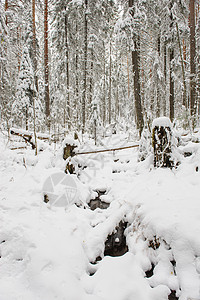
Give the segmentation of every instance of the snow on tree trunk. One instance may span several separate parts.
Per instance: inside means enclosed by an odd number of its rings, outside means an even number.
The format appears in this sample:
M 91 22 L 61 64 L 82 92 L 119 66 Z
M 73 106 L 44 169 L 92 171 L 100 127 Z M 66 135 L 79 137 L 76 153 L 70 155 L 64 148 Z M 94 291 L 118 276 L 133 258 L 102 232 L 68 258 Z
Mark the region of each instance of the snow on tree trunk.
M 170 64 L 170 94 L 169 98 L 170 110 L 170 120 L 173 121 L 174 119 L 174 82 L 173 69 L 174 51 L 174 47 L 173 43 L 174 39 L 173 33 L 172 34 L 171 41 L 169 58 Z M 173 6 L 173 2 L 171 0 L 170 5 L 170 28 L 172 32 L 173 32 L 173 23 L 174 23 L 172 10 Z
M 36 32 L 35 15 L 35 0 L 32 0 L 32 28 L 33 36 L 32 34 L 33 46 L 33 61 L 34 77 L 36 90 L 38 91 L 38 78 L 36 74 L 37 72 L 37 61 L 36 44 Z
M 74 150 L 77 146 L 78 144 L 76 140 L 68 138 L 66 138 L 63 143 L 64 144 L 63 153 L 63 159 L 66 160 L 67 164 L 66 163 L 65 173 L 73 174 L 75 170 L 75 168 L 73 164 L 72 165 L 72 160 L 71 160 L 74 155 L 75 157 L 75 152 Z
M 85 130 L 86 106 L 86 97 L 87 79 L 87 65 L 88 47 L 88 30 L 87 9 L 88 2 L 89 1 L 85 0 L 85 8 L 84 25 L 84 67 L 83 84 L 83 90 L 82 107 L 82 132 L 83 134 Z
M 21 60 L 20 71 L 18 77 L 16 93 L 16 98 L 13 104 L 12 110 L 15 115 L 14 122 L 15 120 L 18 125 L 20 121 L 24 121 L 25 122 L 26 130 L 28 130 L 28 123 L 32 117 L 30 109 L 32 106 L 32 102 L 34 90 L 34 75 L 30 58 L 29 53 L 27 47 L 24 47 Z
M 139 43 L 140 45 L 139 37 L 137 34 L 134 38 L 134 50 L 132 50 L 132 65 L 133 71 L 134 89 L 135 103 L 136 117 L 136 121 L 137 129 L 139 129 L 139 130 L 140 137 L 143 129 L 144 124 L 142 108 L 141 97 L 140 78 L 140 70 L 139 66 L 140 58 L 140 54 Z M 133 0 L 129 0 L 130 15 L 134 20 L 134 2 Z
M 66 104 L 67 108 L 67 125 L 69 129 L 70 127 L 70 101 L 69 84 L 69 54 L 68 37 L 68 17 L 66 13 L 65 15 L 65 40 L 66 56 L 66 80 L 67 96 Z M 65 121 L 64 119 L 64 123 L 65 125 Z
M 48 128 L 50 129 L 50 108 L 49 89 L 49 75 L 48 56 L 48 0 L 44 0 L 44 70 L 45 88 L 45 106 L 46 120 Z
M 172 136 L 171 123 L 168 117 L 162 117 L 158 118 L 153 121 L 152 130 L 152 143 L 154 151 L 154 167 L 158 168 L 159 167 L 165 167 L 169 168 L 173 167 L 173 162 L 171 159 L 171 155 L 172 151 L 171 146 Z
M 196 49 L 195 30 L 195 2 L 194 0 L 190 0 L 190 16 L 189 20 L 190 28 L 190 108 L 191 116 L 194 117 L 195 113 L 196 88 L 195 79 L 196 70 L 195 65 L 196 53 Z

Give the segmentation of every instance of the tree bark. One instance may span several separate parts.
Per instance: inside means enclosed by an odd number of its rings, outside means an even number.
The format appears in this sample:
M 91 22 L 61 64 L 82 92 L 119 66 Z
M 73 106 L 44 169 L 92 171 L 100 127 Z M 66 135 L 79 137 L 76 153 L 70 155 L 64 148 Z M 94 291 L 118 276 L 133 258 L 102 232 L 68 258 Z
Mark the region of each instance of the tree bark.
M 136 117 L 136 121 L 137 129 L 139 129 L 139 133 L 141 137 L 141 135 L 144 125 L 143 115 L 141 101 L 140 79 L 139 64 L 140 57 L 139 56 L 139 46 L 138 48 L 139 42 L 139 38 L 136 34 L 136 36 L 134 39 L 134 49 L 132 52 L 132 66 L 133 70 L 134 88 L 135 103 Z M 134 18 L 134 11 L 133 6 L 134 2 L 133 0 L 129 0 L 129 5 L 131 17 Z
M 170 48 L 170 95 L 169 99 L 170 105 L 170 119 L 173 123 L 174 117 L 174 84 L 173 71 L 172 62 L 174 58 L 174 49 L 172 48 Z
M 20 65 L 21 51 L 21 45 L 20 40 L 21 42 L 20 28 L 21 27 L 17 26 L 17 43 L 18 49 L 17 53 L 18 67 L 18 74 L 20 70 Z
M 109 69 L 109 92 L 108 107 L 108 121 L 110 125 L 111 123 L 111 105 L 112 89 L 112 56 L 111 58 L 112 53 L 111 40 L 111 36 L 110 39 L 110 54 Z
M 66 83 L 67 95 L 66 99 L 67 99 L 66 103 L 67 109 L 65 106 L 65 109 L 67 110 L 67 125 L 69 130 L 70 128 L 70 102 L 69 85 L 69 54 L 68 37 L 68 18 L 66 13 L 65 16 L 65 45 L 66 55 Z M 65 122 L 66 120 L 64 120 L 64 124 Z
M 35 0 L 32 0 L 32 21 L 33 35 L 32 40 L 33 38 L 33 61 L 34 77 L 35 85 L 37 92 L 38 90 L 38 78 L 36 74 L 37 72 L 37 66 L 36 49 L 36 33 L 35 16 Z
M 164 44 L 164 70 L 165 86 L 165 93 L 166 95 L 166 90 L 167 76 L 167 43 L 165 39 Z M 163 100 L 164 104 L 163 102 L 163 113 L 165 117 L 166 114 L 166 96 L 165 96 Z
M 172 34 L 171 41 L 171 45 L 169 50 L 170 52 L 169 62 L 170 64 L 170 94 L 169 98 L 170 108 L 170 119 L 172 123 L 174 119 L 174 85 L 173 68 L 173 64 L 174 54 L 174 50 L 173 39 L 174 41 L 173 32 Z M 170 3 L 170 29 L 172 33 L 172 31 L 174 22 L 172 13 L 172 9 L 173 5 L 172 0 Z
M 106 56 L 105 43 L 104 45 L 104 67 L 103 82 L 103 101 L 102 105 L 103 107 L 102 112 L 103 126 L 105 126 L 106 116 Z
M 44 0 L 44 72 L 45 90 L 45 96 L 44 94 L 45 101 L 45 105 L 46 123 L 48 128 L 50 131 L 50 106 L 49 87 L 49 77 L 48 58 L 48 0 Z
M 157 73 L 157 105 L 156 116 L 159 117 L 160 117 L 160 107 L 161 105 L 160 96 L 159 81 L 159 77 Z M 159 58 L 159 62 L 160 61 L 160 57 L 161 49 L 160 50 L 161 46 L 161 43 L 160 34 L 158 35 L 157 44 L 157 50 Z
M 185 69 L 186 67 L 186 48 L 185 41 L 183 38 L 183 58 Z
M 137 47 L 137 43 L 135 40 L 134 45 L 135 49 L 136 50 L 132 51 L 132 65 L 133 69 L 134 85 L 135 106 L 136 112 L 136 121 L 137 129 L 139 129 L 139 130 L 140 137 L 143 129 L 144 124 L 143 117 L 141 101 L 140 81 L 139 66 L 139 52 Z
M 25 110 L 25 127 L 27 131 L 28 129 L 28 105 L 26 105 Z
M 183 88 L 184 86 L 183 95 L 183 104 L 185 107 L 186 108 L 187 108 L 187 104 L 186 83 L 185 73 L 184 62 L 182 53 L 181 44 L 179 30 L 178 24 L 176 21 L 177 35 L 179 47 L 180 56 L 181 60 L 182 73 L 183 81 Z
M 76 114 L 75 115 L 75 121 L 77 128 L 79 128 L 80 130 L 78 122 L 79 118 L 78 111 L 79 111 L 78 107 L 79 93 L 79 84 L 78 67 L 79 61 L 78 57 L 79 53 L 78 43 L 78 39 L 76 39 L 76 43 L 75 60 L 75 97 L 74 106 Z M 76 18 L 76 36 L 78 32 L 78 21 Z
M 36 157 L 38 153 L 37 145 L 37 141 L 36 126 L 36 113 L 35 100 L 35 96 L 33 93 L 33 121 L 34 133 L 35 147 L 35 153 Z
M 129 65 L 128 52 L 127 55 L 127 73 L 128 87 L 128 100 L 130 97 L 130 85 L 129 72 Z
M 85 130 L 86 112 L 86 98 L 87 80 L 87 68 L 88 44 L 88 29 L 87 12 L 88 0 L 85 0 L 85 6 L 84 23 L 84 67 L 83 84 L 83 90 L 82 107 L 82 132 L 83 134 Z
M 196 70 L 195 66 L 196 50 L 195 30 L 195 0 L 190 0 L 190 16 L 189 20 L 190 28 L 190 112 L 192 117 L 194 117 L 195 113 L 196 91 L 195 92 L 196 87 L 195 78 Z
M 7 15 L 8 5 L 8 0 L 5 0 L 5 8 L 6 16 L 5 21 L 6 27 L 8 24 L 8 19 Z
M 93 47 L 92 45 L 91 53 L 91 57 L 90 72 L 90 76 L 89 91 L 89 100 L 90 106 L 92 102 L 93 86 L 93 73 L 94 61 L 93 63 L 94 57 L 94 52 Z

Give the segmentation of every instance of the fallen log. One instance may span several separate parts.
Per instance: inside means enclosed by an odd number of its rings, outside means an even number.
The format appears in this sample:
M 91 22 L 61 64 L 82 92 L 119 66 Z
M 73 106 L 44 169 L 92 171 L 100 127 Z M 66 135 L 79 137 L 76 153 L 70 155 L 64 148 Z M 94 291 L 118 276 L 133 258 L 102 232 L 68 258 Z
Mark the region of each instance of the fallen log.
M 27 147 L 26 146 L 23 146 L 19 147 L 13 147 L 9 149 L 11 150 L 16 150 L 27 149 Z
M 35 149 L 36 148 L 35 144 L 32 140 L 34 137 L 34 133 L 24 130 L 20 129 L 12 128 L 10 130 L 10 134 L 21 137 L 32 146 L 32 149 Z M 41 140 L 49 140 L 49 136 L 45 134 L 39 133 L 37 133 L 37 138 Z
M 11 128 L 10 133 L 13 135 L 15 135 L 23 138 L 25 141 L 26 142 L 30 143 L 32 147 L 32 149 L 35 149 L 35 144 L 31 141 L 32 137 L 33 137 L 31 133 L 24 131 L 20 132 L 19 130 L 14 131 L 16 130 L 12 129 Z
M 98 153 L 113 151 L 115 151 L 127 149 L 132 148 L 139 147 L 138 143 L 137 145 L 134 145 L 117 148 L 107 149 L 93 151 L 85 152 L 77 152 L 75 155 L 89 154 Z
M 29 131 L 20 129 L 12 128 L 11 127 L 10 132 L 13 136 L 14 135 L 22 137 L 31 138 L 33 138 L 34 134 L 34 133 Z M 37 133 L 37 138 L 41 140 L 48 140 L 50 139 L 49 135 L 42 133 Z

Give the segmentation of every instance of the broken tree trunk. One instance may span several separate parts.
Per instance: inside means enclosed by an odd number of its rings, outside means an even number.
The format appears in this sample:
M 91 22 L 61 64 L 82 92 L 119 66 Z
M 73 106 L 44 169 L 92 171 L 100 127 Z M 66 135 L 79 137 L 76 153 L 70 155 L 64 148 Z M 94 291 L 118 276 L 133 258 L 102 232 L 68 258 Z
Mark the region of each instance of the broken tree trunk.
M 174 164 L 171 158 L 172 149 L 171 148 L 172 133 L 171 128 L 171 123 L 168 117 L 162 117 L 158 118 L 153 121 L 152 132 L 152 143 L 154 151 L 154 167 L 158 168 L 159 167 L 163 167 L 172 168 Z
M 32 137 L 32 135 L 24 132 L 15 131 L 12 129 L 11 128 L 10 132 L 13 136 L 14 135 L 22 137 L 25 141 L 26 143 L 27 141 L 30 145 L 31 143 L 32 149 L 35 149 L 35 144 L 31 141 Z
M 71 158 L 76 155 L 76 154 L 74 150 L 77 146 L 77 141 L 70 140 L 66 140 L 65 143 L 65 145 L 63 151 L 63 159 L 66 160 L 67 160 L 66 168 L 65 169 L 65 173 L 67 173 L 74 174 L 75 170 L 75 168 L 73 164 L 72 163 Z
M 24 130 L 17 129 L 15 128 L 11 128 L 10 130 L 10 134 L 21 137 L 32 146 L 32 149 L 35 149 L 36 148 L 35 143 L 32 139 L 34 138 L 34 133 Z M 49 140 L 49 136 L 41 133 L 37 133 L 37 138 L 41 140 Z

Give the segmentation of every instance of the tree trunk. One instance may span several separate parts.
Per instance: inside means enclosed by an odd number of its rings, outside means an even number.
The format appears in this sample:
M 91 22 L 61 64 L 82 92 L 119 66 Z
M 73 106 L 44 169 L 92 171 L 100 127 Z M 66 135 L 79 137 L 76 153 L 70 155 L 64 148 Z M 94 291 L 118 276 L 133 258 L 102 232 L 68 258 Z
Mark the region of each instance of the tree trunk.
M 198 56 L 198 65 L 197 78 L 198 82 L 197 86 L 198 100 L 198 118 L 200 115 L 200 53 Z
M 112 88 L 112 56 L 111 58 L 112 53 L 111 42 L 111 36 L 110 39 L 110 55 L 109 70 L 109 92 L 108 107 L 108 121 L 110 125 L 111 123 L 111 102 L 112 92 L 111 94 Z
M 90 73 L 90 77 L 89 92 L 89 100 L 90 106 L 92 102 L 93 86 L 93 68 L 94 62 L 93 64 L 94 56 L 93 46 L 92 45 L 91 54 L 91 58 Z
M 66 62 L 66 83 L 67 95 L 66 100 L 67 98 L 65 110 L 67 110 L 67 124 L 69 130 L 70 128 L 70 102 L 69 85 L 69 54 L 68 37 L 68 18 L 66 13 L 65 16 L 65 40 Z M 66 120 L 64 120 L 64 124 L 65 122 Z
M 182 53 L 181 44 L 179 30 L 178 24 L 176 21 L 177 35 L 179 47 L 180 56 L 181 60 L 181 66 L 182 70 L 183 84 L 184 89 L 183 92 L 183 104 L 185 107 L 186 109 L 187 107 L 187 101 L 186 86 L 186 82 L 185 73 L 184 62 Z
M 5 33 L 7 36 L 7 32 L 8 18 L 7 14 L 8 6 L 8 0 L 5 0 L 5 20 L 6 28 Z M 5 52 L 7 55 L 7 44 L 5 47 Z
M 140 137 L 143 129 L 144 124 L 143 117 L 141 101 L 140 82 L 139 63 L 139 51 L 137 47 L 137 43 L 138 42 L 134 41 L 134 46 L 135 48 L 133 52 L 132 50 L 132 64 L 133 68 L 134 86 L 135 105 L 136 113 L 136 121 L 137 129 L 139 129 L 139 130 Z
M 76 114 L 75 117 L 75 122 L 78 129 L 80 129 L 79 126 L 78 122 L 79 118 L 78 111 L 79 111 L 78 107 L 79 95 L 79 83 L 78 68 L 78 64 L 79 62 L 78 57 L 79 53 L 78 48 L 79 50 L 78 45 L 78 41 L 76 38 L 76 44 L 75 61 L 75 97 L 74 106 Z M 78 22 L 76 19 L 76 36 L 78 32 Z
M 87 80 L 87 68 L 88 44 L 88 29 L 87 12 L 88 0 L 85 0 L 85 6 L 84 23 L 84 67 L 83 84 L 83 90 L 82 107 L 82 132 L 83 134 L 85 130 L 86 108 L 86 98 Z
M 160 81 L 158 74 L 157 75 L 157 105 L 156 116 L 159 117 L 160 117 L 160 94 L 159 83 L 159 79 Z M 160 61 L 160 51 L 161 53 L 160 49 L 161 45 L 160 33 L 157 40 L 157 50 L 159 58 L 159 63 Z
M 195 31 L 195 0 L 190 0 L 190 16 L 189 20 L 190 28 L 190 111 L 191 115 L 193 118 L 193 123 L 194 121 L 195 110 L 196 90 L 195 92 L 196 87 L 195 78 L 196 70 L 195 66 L 196 50 Z
M 104 45 L 104 67 L 103 82 L 103 101 L 102 105 L 103 107 L 102 112 L 103 126 L 105 126 L 106 116 L 106 63 L 105 44 Z
M 139 46 L 138 48 L 139 42 L 139 38 L 137 35 L 134 40 L 134 49 L 132 52 L 132 66 L 133 70 L 134 88 L 135 103 L 136 117 L 136 121 L 137 129 L 139 129 L 139 130 L 140 137 L 143 129 L 144 124 L 142 108 L 141 101 L 140 81 L 139 62 L 140 59 L 139 54 Z M 131 8 L 130 13 L 132 18 L 134 18 L 134 11 L 133 6 L 134 2 L 133 0 L 129 0 L 129 8 Z
M 27 131 L 28 129 L 28 105 L 26 105 L 25 110 L 25 125 Z
M 18 49 L 17 53 L 18 67 L 18 74 L 20 70 L 20 65 L 21 51 L 21 45 L 20 40 L 21 42 L 20 28 L 21 27 L 17 26 L 17 43 Z
M 183 58 L 185 69 L 186 67 L 186 47 L 184 39 L 183 40 Z
M 49 77 L 48 58 L 48 0 L 44 0 L 44 72 L 45 90 L 45 96 L 44 94 L 45 101 L 45 105 L 46 123 L 48 128 L 50 131 L 50 106 L 49 87 Z
M 33 122 L 34 132 L 35 148 L 35 153 L 36 157 L 38 153 L 37 145 L 37 141 L 36 128 L 36 114 L 35 99 L 35 95 L 33 92 Z
M 127 55 L 127 73 L 128 87 L 128 100 L 130 97 L 130 85 L 129 72 L 129 65 L 128 52 Z
M 164 70 L 165 86 L 165 95 L 166 95 L 166 91 L 167 75 L 167 43 L 165 39 L 164 44 Z M 163 100 L 164 104 L 163 102 L 163 113 L 165 117 L 166 115 L 166 96 L 165 96 Z
M 116 113 L 115 120 L 117 121 L 119 117 L 119 97 L 118 86 L 119 80 L 118 82 L 118 78 L 117 76 L 116 89 L 116 110 L 115 115 Z
M 174 84 L 173 71 L 172 62 L 174 58 L 174 49 L 172 48 L 170 48 L 170 95 L 169 99 L 170 105 L 170 119 L 173 123 L 174 117 Z
M 75 60 L 75 68 L 76 72 L 75 79 L 75 97 L 74 106 L 76 114 L 75 117 L 75 122 L 77 127 L 79 127 L 78 121 L 79 119 L 78 111 L 79 111 L 78 107 L 79 95 L 79 88 L 78 67 L 78 49 L 76 49 Z
M 8 0 L 5 0 L 5 10 L 6 16 L 5 21 L 6 27 L 8 24 L 8 19 L 7 15 L 8 5 Z
M 38 79 L 36 74 L 37 72 L 37 66 L 36 49 L 36 34 L 35 17 L 35 0 L 32 0 L 32 21 L 33 35 L 32 40 L 33 38 L 33 61 L 34 77 L 35 85 L 37 92 L 38 90 Z
M 169 50 L 170 52 L 170 56 L 169 60 L 170 66 L 170 94 L 169 98 L 170 106 L 170 119 L 172 123 L 174 119 L 174 85 L 173 68 L 174 50 L 173 39 L 174 41 L 173 32 L 172 34 L 171 41 L 171 45 Z M 174 23 L 173 19 L 172 10 L 173 4 L 171 0 L 170 5 L 170 30 L 172 33 L 173 27 L 173 23 Z

